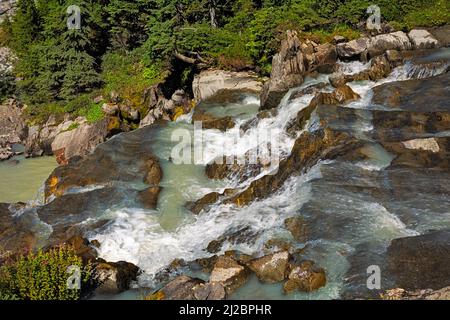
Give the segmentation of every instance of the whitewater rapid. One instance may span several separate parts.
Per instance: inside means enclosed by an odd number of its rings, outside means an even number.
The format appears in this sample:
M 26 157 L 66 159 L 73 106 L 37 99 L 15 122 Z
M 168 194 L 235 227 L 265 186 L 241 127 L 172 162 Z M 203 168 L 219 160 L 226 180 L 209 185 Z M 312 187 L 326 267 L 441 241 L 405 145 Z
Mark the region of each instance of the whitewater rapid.
M 289 238 L 291 234 L 282 226 L 285 219 L 298 213 L 311 196 L 311 182 L 321 178 L 321 168 L 330 162 L 319 162 L 303 175 L 289 178 L 280 190 L 266 199 L 254 202 L 244 208 L 229 204 L 218 204 L 197 216 L 177 207 L 172 210 L 181 210 L 172 229 L 162 226 L 161 219 L 163 208 L 159 206 L 157 210 L 146 210 L 138 208 L 125 208 L 105 211 L 102 217 L 114 220 L 109 226 L 100 232 L 89 235 L 90 240 L 95 239 L 100 240 L 99 256 L 109 261 L 125 260 L 137 265 L 145 272 L 139 277 L 138 287 L 154 286 L 154 276 L 176 259 L 191 260 L 211 256 L 205 249 L 209 242 L 231 232 L 246 229 L 250 234 L 247 241 L 236 243 L 225 242 L 220 252 L 231 249 L 238 250 L 248 254 L 257 254 L 263 251 L 265 242 L 272 238 Z M 270 141 L 260 137 L 263 130 L 275 133 L 283 157 L 288 157 L 296 139 L 286 133 L 287 126 L 302 108 L 306 107 L 314 95 L 304 95 L 290 101 L 291 96 L 297 91 L 310 85 L 322 82 L 328 83 L 328 76 L 322 75 L 315 79 L 308 79 L 301 87 L 290 90 L 279 105 L 277 113 L 270 117 L 257 120 L 255 126 L 249 129 L 236 141 L 236 133 L 231 129 L 225 132 L 214 130 L 204 130 L 203 143 L 203 165 L 207 164 L 223 152 L 223 145 L 235 145 L 224 152 L 228 156 L 242 156 L 259 145 L 265 145 Z M 192 177 L 180 179 L 175 171 L 162 181 L 172 191 L 180 194 L 178 201 L 181 207 L 186 199 L 195 200 L 207 193 L 228 188 L 244 187 L 267 172 L 262 173 L 243 182 L 235 179 L 207 183 L 202 175 L 203 167 L 194 169 L 190 166 L 183 166 L 184 173 L 191 173 Z M 369 232 L 379 233 L 381 238 L 397 235 L 411 235 L 418 234 L 413 230 L 409 230 L 402 222 L 379 203 L 368 203 L 342 194 L 339 199 L 343 204 L 350 203 L 361 210 L 361 234 L 354 237 L 364 237 L 369 231 L 364 229 L 366 224 L 381 229 Z M 346 107 L 361 109 L 371 108 L 372 87 L 393 81 L 407 80 L 414 73 L 416 77 L 429 77 L 443 71 L 437 69 L 431 72 L 411 72 L 416 66 L 407 64 L 393 70 L 388 77 L 379 81 L 366 81 L 349 83 L 349 87 L 362 96 L 360 100 L 349 103 Z M 337 271 L 330 279 L 330 286 L 325 295 L 320 297 L 335 298 L 339 296 L 340 279 L 345 271 L 346 265 L 342 257 L 336 254 L 340 249 L 349 251 L 353 249 L 343 242 L 325 243 L 315 244 L 326 247 L 330 255 L 315 258 L 330 271 Z M 372 160 L 355 164 L 364 170 L 380 170 L 388 166 L 392 158 L 381 148 L 374 147 Z M 354 74 L 370 67 L 370 63 L 351 62 L 347 63 L 339 62 L 341 69 L 345 74 Z M 165 136 L 169 138 L 171 131 L 180 126 L 192 131 L 192 114 L 181 116 L 173 126 L 168 126 Z M 242 108 L 260 103 L 256 96 L 249 96 L 241 102 Z M 363 133 L 372 129 L 370 116 L 358 129 Z M 166 144 L 159 153 L 167 159 L 169 148 Z M 245 124 L 249 119 L 236 119 L 237 128 Z M 306 125 L 306 130 L 315 130 L 314 120 Z M 331 91 L 330 84 L 322 90 Z M 177 170 L 176 166 L 171 165 L 169 170 Z

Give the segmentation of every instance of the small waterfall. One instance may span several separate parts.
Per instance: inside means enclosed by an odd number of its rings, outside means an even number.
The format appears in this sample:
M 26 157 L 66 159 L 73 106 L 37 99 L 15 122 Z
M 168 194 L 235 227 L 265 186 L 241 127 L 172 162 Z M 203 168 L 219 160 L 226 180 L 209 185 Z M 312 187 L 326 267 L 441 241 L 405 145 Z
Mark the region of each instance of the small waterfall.
M 153 286 L 153 276 L 175 259 L 183 259 L 187 261 L 210 256 L 205 249 L 210 241 L 214 240 L 227 233 L 248 228 L 252 235 L 247 240 L 232 243 L 225 241 L 221 250 L 235 249 L 250 254 L 261 252 L 266 241 L 274 237 L 289 237 L 288 233 L 283 227 L 284 219 L 298 213 L 302 207 L 312 196 L 312 183 L 322 177 L 321 169 L 323 165 L 331 165 L 327 162 L 319 162 L 304 174 L 287 180 L 282 188 L 268 198 L 254 202 L 244 208 L 228 204 L 216 204 L 209 210 L 197 216 L 190 215 L 174 230 L 168 231 L 161 226 L 157 212 L 134 208 L 126 208 L 106 211 L 104 216 L 115 219 L 107 228 L 98 233 L 90 235 L 90 239 L 98 239 L 102 245 L 99 250 L 99 255 L 109 261 L 125 260 L 136 264 L 145 271 L 139 282 L 139 286 Z M 315 79 L 308 79 L 301 87 L 290 90 L 280 104 L 275 115 L 260 119 L 254 117 L 255 125 L 247 130 L 236 141 L 236 133 L 233 129 L 223 132 L 216 130 L 204 130 L 203 143 L 204 156 L 202 164 L 207 164 L 223 152 L 224 145 L 233 145 L 225 152 L 227 156 L 243 156 L 251 149 L 269 143 L 260 132 L 271 131 L 277 134 L 281 152 L 284 157 L 289 155 L 294 143 L 295 139 L 286 133 L 287 126 L 300 110 L 309 104 L 314 95 L 304 95 L 291 100 L 295 92 L 310 85 L 327 81 L 327 76 L 322 75 Z M 357 205 L 354 214 L 360 216 L 353 218 L 364 233 L 360 237 L 370 234 L 372 224 L 381 226 L 380 237 L 388 238 L 397 234 L 415 234 L 414 230 L 407 229 L 399 219 L 377 203 L 366 203 L 366 198 L 351 194 L 345 195 L 335 195 L 335 201 L 343 201 L 341 215 L 347 213 L 348 205 L 352 203 Z M 436 75 L 444 71 L 440 68 L 431 68 L 407 64 L 393 70 L 390 76 L 377 82 L 369 81 L 350 83 L 351 87 L 362 96 L 360 100 L 350 103 L 345 107 L 361 109 L 369 109 L 372 96 L 371 88 L 384 83 Z M 375 146 L 370 152 L 375 156 L 373 161 L 358 163 L 353 167 L 368 171 L 380 170 L 388 165 L 392 159 L 386 152 Z M 347 74 L 353 74 L 370 67 L 369 63 L 352 62 L 348 63 L 339 62 L 341 70 Z M 240 184 L 236 181 L 228 181 L 224 187 L 242 187 L 267 173 L 263 172 L 257 177 L 252 177 Z M 344 243 L 335 242 L 331 245 L 325 241 L 318 241 L 313 245 L 328 246 L 327 250 L 337 247 L 351 247 Z M 370 116 L 367 120 L 354 130 L 365 132 L 371 129 Z M 187 126 L 193 114 L 177 119 L 180 125 Z M 333 284 L 333 292 L 330 296 L 337 298 L 340 284 Z M 251 98 L 243 100 L 243 104 L 254 104 L 257 100 Z M 308 130 L 313 130 L 317 124 L 313 119 L 308 125 Z M 237 119 L 237 128 L 248 120 Z M 181 192 L 190 192 L 195 187 Z M 322 90 L 331 90 L 329 86 Z M 346 234 L 347 239 L 352 234 Z M 346 260 L 339 254 L 340 259 Z M 326 264 L 333 263 L 327 260 Z

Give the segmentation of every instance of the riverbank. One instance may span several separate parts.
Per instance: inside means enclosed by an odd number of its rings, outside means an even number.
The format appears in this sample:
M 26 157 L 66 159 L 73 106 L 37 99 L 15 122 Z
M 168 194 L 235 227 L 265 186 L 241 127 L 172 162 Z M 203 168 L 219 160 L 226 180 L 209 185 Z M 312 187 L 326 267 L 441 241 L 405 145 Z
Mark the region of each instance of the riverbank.
M 110 294 L 116 294 L 134 286 L 146 291 L 147 299 L 270 298 L 302 299 L 377 298 L 386 290 L 400 286 L 408 290 L 435 289 L 449 285 L 445 262 L 448 257 L 450 220 L 448 216 L 448 89 L 450 52 L 432 34 L 418 30 L 408 34 L 399 32 L 322 46 L 302 41 L 291 31 L 274 60 L 272 75 L 260 93 L 271 103 L 260 106 L 254 90 L 218 91 L 173 121 L 158 121 L 133 131 L 112 136 L 82 157 L 73 156 L 51 173 L 44 186 L 45 203 L 36 207 L 6 206 L 1 215 L 14 215 L 14 220 L 5 222 L 6 229 L 16 223 L 30 232 L 35 247 L 73 242 L 74 235 L 98 267 L 105 261 L 128 261 L 140 268 L 139 273 L 123 271 L 136 268 L 113 265 L 103 269 L 134 275 L 126 278 L 127 285 L 116 285 Z M 178 165 L 173 162 L 172 151 L 178 142 L 171 139 L 176 130 L 183 129 L 192 135 L 195 118 L 205 122 L 203 163 Z M 212 163 L 222 154 L 245 158 L 254 147 L 267 146 L 269 137 L 261 136 L 261 131 L 276 134 L 281 158 L 274 173 L 264 164 Z M 367 267 L 377 265 L 382 271 L 382 288 L 372 291 L 367 286 Z M 237 143 L 232 129 L 238 127 L 245 129 Z M 163 106 L 179 100 L 172 98 L 163 100 Z M 416 254 L 410 248 L 424 247 Z M 428 252 L 426 260 L 419 258 Z

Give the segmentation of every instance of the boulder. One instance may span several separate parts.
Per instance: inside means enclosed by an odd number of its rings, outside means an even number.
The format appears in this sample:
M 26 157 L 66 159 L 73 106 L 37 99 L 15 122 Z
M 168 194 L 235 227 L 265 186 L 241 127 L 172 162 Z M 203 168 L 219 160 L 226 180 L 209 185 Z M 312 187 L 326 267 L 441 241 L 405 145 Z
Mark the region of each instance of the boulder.
M 105 119 L 92 124 L 85 122 L 81 122 L 78 127 L 72 130 L 60 132 L 55 138 L 51 144 L 52 151 L 57 156 L 57 160 L 60 165 L 68 164 L 69 159 L 75 156 L 84 156 L 92 152 L 98 144 L 104 142 L 108 134 L 107 127 L 108 124 L 107 119 Z
M 336 48 L 339 59 L 340 58 L 346 59 L 354 57 L 359 55 L 366 51 L 370 40 L 369 38 L 361 38 L 353 40 L 352 40 L 348 42 L 342 43 L 337 44 Z
M 25 253 L 34 248 L 37 242 L 37 238 L 35 234 L 21 222 L 20 217 L 14 217 L 12 212 L 10 210 L 11 204 L 1 203 L 0 204 L 0 262 L 2 258 L 1 256 L 6 253 L 9 254 L 16 254 Z
M 122 261 L 113 263 L 111 262 L 102 262 L 98 263 L 95 267 L 95 273 L 94 277 L 98 285 L 95 291 L 96 293 L 105 294 L 117 294 L 124 291 L 128 290 L 132 281 L 135 281 L 138 275 L 139 271 L 138 267 L 128 262 Z
M 138 192 L 138 199 L 142 204 L 144 208 L 149 209 L 156 209 L 160 192 L 161 192 L 162 188 L 157 186 L 153 186 Z
M 227 295 L 224 287 L 219 283 L 204 282 L 203 280 L 196 278 L 192 278 L 185 275 L 180 275 L 168 283 L 162 288 L 156 292 L 146 297 L 145 300 L 225 300 Z
M 315 65 L 312 69 L 317 69 L 318 72 L 323 73 L 331 73 L 333 70 L 337 59 L 337 55 L 336 46 L 329 43 L 325 43 L 315 47 Z
M 369 58 L 384 54 L 388 50 L 397 50 L 401 51 L 406 50 L 412 50 L 412 44 L 407 34 L 401 31 L 391 33 L 378 35 L 371 38 L 367 45 L 367 49 L 368 57 Z
M 288 279 L 284 284 L 283 288 L 285 293 L 290 293 L 296 290 L 307 292 L 310 292 L 318 289 L 326 285 L 326 276 L 324 268 L 318 268 L 314 266 L 314 262 L 310 261 L 305 261 L 294 267 L 289 274 Z
M 17 144 L 22 142 L 26 135 L 26 125 L 24 120 L 22 116 L 22 111 L 14 100 L 9 100 L 4 104 L 0 106 L 0 160 L 5 160 L 10 158 L 15 154 L 12 150 L 13 145 Z
M 414 139 L 402 142 L 403 146 L 407 148 L 408 149 L 414 149 L 430 151 L 434 153 L 440 152 L 440 148 L 438 143 L 436 139 L 434 138 L 427 138 L 425 139 Z
M 335 72 L 329 76 L 329 80 L 331 85 L 336 88 L 342 86 L 346 85 L 346 84 L 348 81 L 348 76 L 347 76 L 341 72 Z
M 210 283 L 220 283 L 225 289 L 228 295 L 230 294 L 245 283 L 248 277 L 248 272 L 245 266 L 241 265 L 235 260 L 231 257 L 227 256 L 220 256 L 215 263 L 212 271 L 210 277 Z
M 424 289 L 439 289 L 450 284 L 450 230 L 444 230 L 427 233 L 423 235 L 394 239 L 391 243 L 387 250 L 389 271 L 393 274 L 396 280 L 396 285 L 407 290 Z
M 289 271 L 289 263 L 290 255 L 288 251 L 281 251 L 258 258 L 253 260 L 248 263 L 248 267 L 254 272 L 260 281 L 272 283 L 283 281 L 286 277 Z
M 194 292 L 194 296 L 196 300 L 225 300 L 227 296 L 226 291 L 224 287 L 221 283 L 213 282 L 215 283 L 211 283 L 207 282 L 209 283 L 201 283 L 196 286 L 193 290 Z
M 86 261 L 94 262 L 98 255 L 96 250 L 93 244 L 90 243 L 89 240 L 79 235 L 75 235 L 66 241 L 65 243 L 70 246 L 74 248 L 75 252 L 75 254 L 83 259 L 83 261 L 88 262 Z
M 232 117 L 228 116 L 220 118 L 217 118 L 201 110 L 195 110 L 192 118 L 192 122 L 201 122 L 203 130 L 204 129 L 216 129 L 221 131 L 225 131 L 234 127 L 235 123 Z
M 450 24 L 445 25 L 431 28 L 428 30 L 432 35 L 439 43 L 441 46 L 446 47 L 450 46 Z
M 333 43 L 336 44 L 342 43 L 346 41 L 346 38 L 340 35 L 335 35 L 332 40 Z
M 119 107 L 117 104 L 109 103 L 104 103 L 102 106 L 102 110 L 105 115 L 110 116 L 114 116 L 118 114 L 119 112 Z
M 269 81 L 264 84 L 261 95 L 261 109 L 267 109 L 277 107 L 279 103 L 288 90 L 303 83 L 305 70 L 304 57 L 301 46 L 301 43 L 295 31 L 288 31 L 286 39 L 282 41 L 279 52 L 273 57 L 272 64 L 272 69 Z
M 413 45 L 414 50 L 415 49 L 426 49 L 435 48 L 439 47 L 439 43 L 427 30 L 419 29 L 413 29 L 408 33 L 408 37 L 409 37 Z
M 221 90 L 241 90 L 258 93 L 262 90 L 262 83 L 256 73 L 250 72 L 236 72 L 220 70 L 205 70 L 195 76 L 192 85 L 194 96 L 194 100 L 198 103 L 207 99 L 213 96 Z

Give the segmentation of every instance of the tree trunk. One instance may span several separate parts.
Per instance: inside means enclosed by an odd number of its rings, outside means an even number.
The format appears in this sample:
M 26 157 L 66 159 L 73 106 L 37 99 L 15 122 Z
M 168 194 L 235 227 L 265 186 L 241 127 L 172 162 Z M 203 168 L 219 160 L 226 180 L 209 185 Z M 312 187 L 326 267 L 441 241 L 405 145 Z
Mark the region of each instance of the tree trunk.
M 218 24 L 217 26 L 216 13 L 216 8 L 215 10 L 216 5 L 216 1 L 214 0 L 210 0 L 209 7 L 210 21 L 212 29 L 213 28 L 217 28 Z

